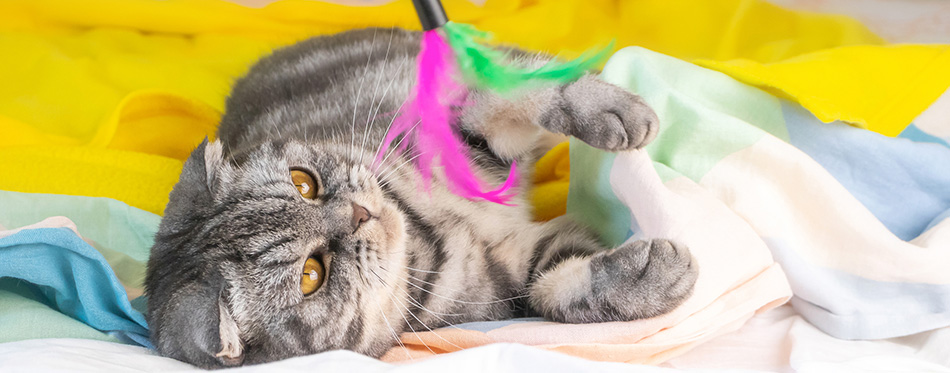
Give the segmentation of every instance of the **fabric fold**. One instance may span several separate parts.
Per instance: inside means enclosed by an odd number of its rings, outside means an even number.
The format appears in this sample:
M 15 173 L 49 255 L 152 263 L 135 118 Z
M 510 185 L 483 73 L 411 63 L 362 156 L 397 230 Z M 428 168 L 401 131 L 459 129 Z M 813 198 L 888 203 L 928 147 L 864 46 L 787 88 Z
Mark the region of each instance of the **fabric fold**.
M 655 161 L 655 167 L 667 187 L 675 190 L 691 183 L 744 222 L 760 246 L 765 246 L 785 270 L 793 293 L 792 305 L 821 330 L 841 339 L 874 339 L 899 337 L 950 325 L 950 275 L 945 270 L 950 258 L 950 222 L 945 215 L 950 196 L 950 148 L 938 144 L 888 137 L 836 122 L 825 125 L 800 106 L 734 80 L 726 75 L 640 48 L 629 48 L 617 53 L 604 70 L 604 78 L 641 95 L 657 112 L 663 126 L 656 140 L 645 148 Z M 600 230 L 603 238 L 614 243 L 629 237 L 649 237 L 663 214 L 685 208 L 675 202 L 662 205 L 663 211 L 645 215 L 634 207 L 656 197 L 656 189 L 644 189 L 633 170 L 613 167 L 624 155 L 609 155 L 580 144 L 571 144 L 571 163 L 584 165 L 583 169 L 572 169 L 568 210 Z M 752 244 L 736 240 L 735 229 L 726 229 L 707 239 L 747 246 Z M 721 218 L 702 218 L 708 225 L 721 224 Z M 684 207 L 702 211 L 704 205 L 694 202 Z M 626 208 L 589 208 L 589 204 Z M 671 237 L 684 237 L 683 232 L 670 232 Z M 615 223 L 629 219 L 629 228 Z
M 126 297 L 125 290 L 102 255 L 80 238 L 73 223 L 65 218 L 50 218 L 34 225 L 21 228 L 9 233 L 0 233 L 0 278 L 12 278 L 20 281 L 20 286 L 31 286 L 34 292 L 47 305 L 96 329 L 114 336 L 123 341 L 144 346 L 151 346 L 145 317 L 133 308 Z

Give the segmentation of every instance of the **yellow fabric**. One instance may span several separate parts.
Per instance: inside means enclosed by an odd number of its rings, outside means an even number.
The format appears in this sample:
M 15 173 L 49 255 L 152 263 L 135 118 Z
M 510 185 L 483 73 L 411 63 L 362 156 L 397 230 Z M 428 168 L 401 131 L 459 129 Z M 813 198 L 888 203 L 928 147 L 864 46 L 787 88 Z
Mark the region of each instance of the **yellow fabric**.
M 109 197 L 160 214 L 186 155 L 203 137 L 212 135 L 231 83 L 255 60 L 272 49 L 310 36 L 367 26 L 419 27 L 409 0 L 401 0 L 377 7 L 350 7 L 304 0 L 282 0 L 259 9 L 247 8 L 220 0 L 8 0 L 0 2 L 0 154 L 0 189 Z M 780 61 L 802 53 L 843 45 L 878 44 L 882 41 L 857 22 L 844 17 L 787 11 L 760 0 L 488 0 L 482 8 L 463 0 L 444 1 L 451 18 L 495 33 L 498 41 L 570 56 L 617 38 L 617 47 L 640 45 L 682 58 L 747 59 L 762 62 Z M 549 218 L 566 199 L 566 172 L 554 172 L 559 184 L 540 188 L 534 200 L 552 201 L 538 213 Z
M 907 125 L 950 86 L 950 45 L 895 45 L 891 46 L 850 46 L 819 51 L 774 63 L 762 63 L 749 60 L 714 61 L 710 60 L 696 61 L 700 65 L 721 71 L 749 84 L 758 86 L 799 103 L 825 122 L 840 120 L 892 137 L 900 134 Z
M 534 210 L 534 215 L 537 220 L 544 221 L 563 215 L 566 211 L 566 199 L 569 183 L 570 163 L 568 142 L 563 142 L 552 149 L 539 159 L 535 166 L 534 182 L 536 186 L 531 192 L 530 200 Z
M 147 211 L 159 214 L 163 212 L 168 193 L 177 181 L 183 163 L 178 160 L 144 153 L 110 149 L 97 149 L 93 151 L 83 147 L 29 146 L 0 148 L 0 189 L 36 193 L 45 193 L 110 197 Z

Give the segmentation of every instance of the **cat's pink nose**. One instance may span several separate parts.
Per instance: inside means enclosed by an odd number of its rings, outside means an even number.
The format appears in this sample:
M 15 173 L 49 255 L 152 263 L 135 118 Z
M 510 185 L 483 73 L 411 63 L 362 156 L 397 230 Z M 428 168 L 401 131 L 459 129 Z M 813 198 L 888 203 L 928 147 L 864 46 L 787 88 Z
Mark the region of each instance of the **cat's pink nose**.
M 370 220 L 371 216 L 368 210 L 364 207 L 354 202 L 351 202 L 353 212 L 351 224 L 354 232 L 365 222 Z

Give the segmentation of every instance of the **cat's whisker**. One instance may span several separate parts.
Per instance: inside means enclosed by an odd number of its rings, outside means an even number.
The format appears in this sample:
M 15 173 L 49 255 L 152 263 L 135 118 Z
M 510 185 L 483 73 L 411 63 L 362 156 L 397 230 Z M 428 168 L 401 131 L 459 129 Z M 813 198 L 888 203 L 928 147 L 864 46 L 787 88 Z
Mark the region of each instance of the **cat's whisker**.
M 446 327 L 450 327 L 454 328 L 458 330 L 465 330 L 460 328 L 459 328 L 454 324 L 438 316 L 440 315 L 449 316 L 454 316 L 449 314 L 444 314 L 432 311 L 425 307 L 418 301 L 413 298 L 406 290 L 399 289 L 417 306 L 421 309 L 432 314 L 436 318 L 446 324 L 445 328 Z M 385 268 L 379 268 L 381 269 L 385 271 Z
M 439 271 L 434 271 L 418 269 L 406 266 L 405 268 L 409 270 L 425 273 L 436 274 L 440 274 L 443 272 Z
M 459 293 L 460 291 L 456 289 L 442 285 L 436 284 L 414 276 L 408 273 L 408 277 L 409 277 L 425 284 L 428 284 L 437 287 L 452 291 L 452 292 Z M 437 274 L 440 274 L 441 272 L 430 271 L 414 269 L 409 267 L 402 267 L 404 268 L 421 272 Z M 504 301 L 507 299 L 497 299 L 494 301 Z
M 381 167 L 377 169 L 373 176 L 375 176 L 380 183 L 384 180 L 381 176 L 382 176 L 382 172 L 387 172 L 387 177 L 389 172 L 393 169 L 393 164 L 388 164 L 390 165 L 383 165 L 386 167 Z M 388 154 L 380 164 L 384 162 L 388 159 L 389 155 Z M 382 168 L 382 170 L 379 169 Z M 391 152 L 390 155 L 392 154 Z
M 406 160 L 401 164 L 395 168 L 379 179 L 380 180 L 380 187 L 383 187 L 388 184 L 391 180 L 388 178 L 395 174 L 394 173 L 398 171 L 407 164 L 413 161 L 421 155 L 421 153 Z
M 372 59 L 373 51 L 375 44 L 376 36 L 376 32 L 374 28 L 373 37 L 369 51 L 366 64 L 363 70 L 364 72 L 361 76 L 360 79 L 358 91 L 356 99 L 354 102 L 354 106 L 352 119 L 351 124 L 351 137 L 349 157 L 351 160 L 353 156 L 352 152 L 355 146 L 355 123 L 356 115 L 359 105 L 361 93 L 365 76 L 365 71 L 369 69 L 368 68 Z
M 378 157 L 383 144 L 395 120 L 399 115 L 407 100 L 403 100 L 399 107 L 395 111 L 392 118 L 379 142 L 375 151 L 373 152 L 374 160 Z M 378 112 L 382 104 L 383 100 L 382 99 L 377 107 L 374 116 L 378 115 Z M 403 60 L 397 70 L 401 70 L 404 64 L 405 60 Z M 387 87 L 387 92 L 384 92 L 384 98 L 386 97 L 386 93 L 388 93 L 389 87 Z M 395 81 L 395 80 L 390 82 L 390 88 Z
M 418 334 L 403 313 L 402 318 L 405 320 L 406 324 L 419 341 L 433 354 L 437 354 L 418 336 Z M 414 318 L 425 326 L 409 309 L 397 300 L 391 292 L 386 292 L 386 293 L 394 303 L 402 308 Z M 385 282 L 376 272 L 371 269 L 371 272 L 385 284 Z
M 410 285 L 415 287 L 425 292 L 440 298 L 454 302 L 465 304 L 481 305 L 498 303 L 505 302 L 518 299 L 527 298 L 527 295 L 523 295 L 496 300 L 492 301 L 482 302 L 478 302 L 464 301 L 451 298 L 441 295 L 425 289 L 415 284 L 408 280 L 402 279 Z
M 374 297 L 374 301 L 385 323 L 389 329 L 391 333 L 391 335 L 395 340 L 403 349 L 409 359 L 412 360 L 412 356 L 408 352 L 408 350 L 398 336 L 398 334 L 385 314 L 382 309 L 378 299 Z M 388 286 L 385 281 L 377 276 L 379 281 L 384 287 Z
M 431 310 L 427 308 L 418 301 L 411 296 L 408 292 L 402 289 L 398 289 L 401 291 L 408 297 L 412 304 L 429 313 L 433 315 L 450 316 L 463 316 L 463 314 L 451 314 L 436 312 Z M 451 323 L 443 319 L 439 318 L 441 322 L 442 321 L 449 325 L 447 326 L 452 326 Z M 381 270 L 388 272 L 384 267 L 380 267 Z
M 460 350 L 463 348 L 444 338 L 437 332 L 430 328 L 427 324 L 422 321 L 410 310 L 400 302 L 404 309 L 417 321 L 430 332 L 437 336 L 440 339 L 456 348 Z M 433 312 L 429 310 L 422 306 L 419 302 L 414 299 L 404 290 L 400 288 L 398 290 L 402 291 L 413 304 L 430 313 L 436 318 L 452 327 L 456 327 L 455 326 L 438 316 Z M 417 333 L 415 337 L 419 338 Z M 380 268 L 384 270 L 386 269 Z M 424 345 L 426 344 L 422 342 Z
M 401 291 L 407 296 L 408 300 L 412 301 L 414 305 L 415 305 L 428 312 L 434 317 L 438 319 L 447 325 L 447 327 L 451 327 L 455 328 L 459 330 L 464 330 L 459 328 L 438 316 L 438 314 L 427 309 L 420 304 L 408 294 L 405 290 L 399 289 Z M 462 350 L 463 348 L 450 341 L 447 340 L 419 319 L 406 307 L 407 312 L 408 312 L 420 323 L 430 332 L 440 339 L 458 349 Z
M 431 314 L 438 318 L 439 314 L 441 316 L 464 316 L 464 314 L 452 313 L 442 313 L 430 310 L 424 306 L 418 301 L 413 298 L 408 292 L 402 289 L 398 289 L 402 292 L 410 299 L 410 303 Z M 451 324 L 443 319 L 439 318 L 442 321 L 448 324 Z
M 390 167 L 384 172 L 388 172 L 385 174 L 378 178 L 381 180 L 386 180 L 392 173 L 396 171 L 402 167 L 406 164 L 411 162 L 418 158 L 423 153 L 419 153 L 409 158 L 404 160 L 401 164 L 399 164 L 394 167 L 391 165 L 387 165 Z
M 364 125 L 364 130 L 360 147 L 360 155 L 358 164 L 362 164 L 363 156 L 366 150 L 365 145 L 366 140 L 369 130 L 372 117 L 372 110 L 368 110 L 366 122 Z M 386 68 L 389 64 L 389 56 L 392 43 L 392 39 L 395 33 L 391 33 L 388 46 L 383 60 L 384 64 L 381 70 L 385 73 Z M 374 103 L 375 103 L 380 81 L 382 80 L 384 74 L 377 74 L 376 84 L 374 90 L 373 97 L 370 102 L 370 108 L 372 108 Z M 381 105 L 385 98 L 388 89 L 388 87 L 380 101 L 379 105 Z M 390 80 L 390 87 L 394 80 Z M 379 107 L 377 106 L 377 112 Z
M 407 275 L 411 278 L 421 282 L 425 284 L 429 284 L 430 285 L 448 290 L 456 293 L 461 292 L 457 289 L 456 289 L 442 285 L 436 284 L 416 277 L 411 275 Z
M 441 322 L 445 323 L 445 327 L 450 327 L 459 330 L 465 330 L 460 328 L 459 328 L 454 324 L 440 317 L 440 315 L 445 316 L 450 316 L 461 315 L 459 314 L 450 314 L 438 313 L 430 310 L 424 307 L 417 301 L 413 298 L 404 290 L 402 290 L 407 296 L 410 300 L 414 301 L 414 304 L 430 314 Z M 447 342 L 451 344 L 451 342 L 445 341 Z
M 399 147 L 402 143 L 410 134 L 421 122 L 421 120 L 415 124 L 408 130 L 407 130 L 396 144 L 392 146 L 391 150 L 383 159 L 377 166 L 375 172 L 379 171 L 381 167 L 385 166 L 385 162 L 389 159 L 390 156 L 398 151 Z M 394 116 L 393 121 L 397 118 Z M 390 126 L 393 125 L 391 121 Z M 399 109 L 401 110 L 402 105 Z
M 407 356 L 411 360 L 413 360 L 411 354 L 409 354 L 408 350 L 405 346 L 401 340 L 385 314 L 382 309 L 378 299 L 374 297 L 374 300 L 377 306 L 377 309 L 382 317 L 385 323 L 389 329 L 394 340 L 400 345 Z M 385 282 L 380 279 L 380 280 L 385 286 Z

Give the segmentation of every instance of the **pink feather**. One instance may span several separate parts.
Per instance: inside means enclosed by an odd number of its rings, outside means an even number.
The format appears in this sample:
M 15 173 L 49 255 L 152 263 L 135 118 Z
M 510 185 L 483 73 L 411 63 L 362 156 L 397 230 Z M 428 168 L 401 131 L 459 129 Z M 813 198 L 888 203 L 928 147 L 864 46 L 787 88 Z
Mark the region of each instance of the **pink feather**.
M 417 60 L 417 83 L 402 111 L 394 121 L 384 140 L 376 161 L 377 165 L 395 139 L 400 135 L 408 136 L 396 151 L 404 150 L 410 142 L 417 166 L 428 189 L 432 174 L 432 168 L 437 157 L 444 171 L 449 188 L 454 193 L 468 199 L 481 199 L 507 205 L 513 195 L 508 191 L 517 185 L 517 173 L 514 163 L 506 180 L 498 189 L 485 191 L 484 183 L 478 179 L 471 168 L 469 155 L 455 128 L 457 120 L 452 108 L 464 106 L 467 92 L 464 86 L 456 82 L 457 73 L 452 50 L 435 29 L 424 33 L 420 54 Z

